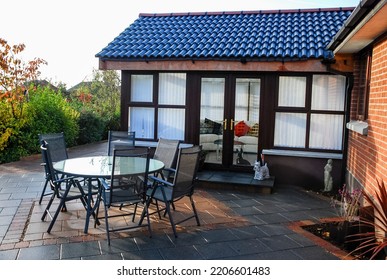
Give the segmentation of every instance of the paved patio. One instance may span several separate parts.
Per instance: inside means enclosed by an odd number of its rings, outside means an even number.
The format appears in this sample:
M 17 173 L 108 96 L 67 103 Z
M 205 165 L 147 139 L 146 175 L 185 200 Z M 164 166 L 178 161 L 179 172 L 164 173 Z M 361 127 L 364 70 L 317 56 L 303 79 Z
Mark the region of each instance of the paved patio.
M 132 259 L 151 259 L 155 260 L 192 259 L 201 260 L 206 259 L 219 260 L 223 259 L 290 260 L 312 260 L 345 259 L 345 254 L 303 230 L 299 225 L 317 222 L 323 219 L 335 218 L 337 214 L 330 204 L 328 199 L 300 187 L 283 185 L 277 186 L 272 194 L 247 193 L 234 190 L 225 190 L 202 187 L 198 188 L 194 196 L 202 225 L 197 227 L 193 220 L 178 226 L 178 238 L 174 238 L 171 228 L 166 219 L 152 219 L 153 238 L 149 238 L 147 230 L 137 230 L 113 235 L 111 247 L 107 245 L 103 220 L 100 226 L 94 228 L 92 219 L 88 234 L 83 233 L 85 213 L 79 201 L 67 203 L 68 212 L 61 213 L 51 233 L 46 232 L 49 222 L 39 220 L 47 201 L 47 196 L 39 206 L 39 199 L 44 181 L 43 169 L 40 165 L 41 155 L 35 155 L 17 162 L 0 165 L 0 259 L 6 260 L 53 259 L 109 259 L 113 260 Z M 69 157 L 106 154 L 106 142 L 102 142 L 73 148 L 69 150 Z M 186 200 L 177 205 L 179 215 L 184 215 Z

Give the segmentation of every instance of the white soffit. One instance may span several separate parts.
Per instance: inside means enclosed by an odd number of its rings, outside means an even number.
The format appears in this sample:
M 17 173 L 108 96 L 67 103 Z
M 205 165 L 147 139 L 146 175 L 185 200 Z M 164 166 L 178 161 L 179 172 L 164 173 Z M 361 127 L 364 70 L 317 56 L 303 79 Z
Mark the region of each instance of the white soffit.
M 335 53 L 356 53 L 364 48 L 385 32 L 387 31 L 387 8 L 386 1 L 381 1 L 379 5 L 378 5 L 358 24 L 341 44 L 336 48 Z

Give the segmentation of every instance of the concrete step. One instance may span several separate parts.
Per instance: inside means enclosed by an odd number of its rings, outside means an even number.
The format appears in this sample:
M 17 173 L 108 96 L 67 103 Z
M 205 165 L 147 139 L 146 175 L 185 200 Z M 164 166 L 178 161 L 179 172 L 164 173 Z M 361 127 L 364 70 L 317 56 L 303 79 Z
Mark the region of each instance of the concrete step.
M 232 190 L 252 192 L 262 193 L 267 194 L 271 194 L 273 191 L 275 183 L 275 177 L 271 177 L 268 179 L 262 180 L 258 180 L 254 179 L 254 174 L 237 172 L 223 171 L 207 171 L 198 172 L 199 183 L 198 187 L 207 188 L 212 188 L 224 190 Z

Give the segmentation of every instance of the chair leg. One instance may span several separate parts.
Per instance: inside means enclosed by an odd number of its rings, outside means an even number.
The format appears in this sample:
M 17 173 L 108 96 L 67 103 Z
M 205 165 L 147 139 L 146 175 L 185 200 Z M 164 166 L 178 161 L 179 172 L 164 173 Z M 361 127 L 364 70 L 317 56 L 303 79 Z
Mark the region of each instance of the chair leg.
M 41 218 L 42 221 L 44 221 L 46 216 L 49 212 L 49 210 L 56 196 L 56 195 L 57 194 L 53 193 L 47 205 Z
M 132 221 L 133 222 L 134 222 L 137 210 L 138 205 L 136 202 L 135 207 L 133 212 Z
M 46 192 L 47 185 L 48 186 L 49 181 L 47 178 L 41 194 L 39 201 L 39 206 L 42 202 L 42 200 L 44 196 L 49 195 L 49 192 L 48 194 L 44 193 Z
M 166 211 L 169 217 L 170 222 L 172 227 L 175 238 L 177 238 L 177 235 L 175 223 L 174 224 L 173 218 L 171 214 L 170 207 L 170 202 L 167 201 L 165 204 L 166 206 Z
M 95 220 L 94 227 L 95 229 L 97 225 L 100 225 L 99 219 L 98 217 L 99 211 L 101 200 L 101 193 L 98 193 L 97 199 L 98 203 L 97 207 L 96 205 L 95 214 Z
M 59 213 L 64 205 L 64 199 L 61 199 L 61 201 L 56 211 L 55 212 L 54 216 L 53 216 L 49 226 L 47 230 L 48 233 L 50 233 L 53 226 L 54 225 L 59 214 Z
M 65 207 L 65 202 L 71 186 L 67 186 L 66 184 L 66 189 L 61 199 L 57 209 L 55 212 L 54 217 L 53 215 L 52 220 L 48 228 L 47 232 L 50 233 L 50 232 L 52 228 L 55 223 L 58 216 L 61 211 Z
M 196 221 L 198 226 L 200 226 L 200 223 L 198 215 L 196 209 L 193 198 L 192 197 L 191 195 L 190 197 L 191 205 L 193 210 Z
M 143 220 L 143 216 L 145 213 L 147 220 L 147 225 L 150 236 L 150 238 L 152 237 L 152 233 L 151 226 L 149 211 L 147 204 L 148 203 L 144 203 L 144 206 L 143 211 L 141 216 Z M 142 220 L 140 220 L 139 225 L 140 227 L 142 223 Z
M 158 202 L 159 201 L 155 200 L 155 203 L 158 215 L 160 220 L 161 220 L 161 216 Z
M 105 225 L 107 237 L 108 244 L 110 247 L 110 232 L 108 220 L 108 210 L 106 205 L 104 206 L 105 212 Z
M 145 217 L 145 208 L 146 206 L 148 210 L 148 208 L 151 203 L 151 198 L 149 198 L 145 201 L 144 206 L 144 208 L 140 217 L 139 224 L 140 225 L 141 225 Z

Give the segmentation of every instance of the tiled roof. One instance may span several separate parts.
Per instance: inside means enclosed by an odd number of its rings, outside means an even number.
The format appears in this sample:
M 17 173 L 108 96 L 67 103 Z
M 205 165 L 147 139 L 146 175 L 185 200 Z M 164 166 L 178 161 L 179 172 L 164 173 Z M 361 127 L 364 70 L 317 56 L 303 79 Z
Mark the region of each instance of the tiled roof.
M 291 59 L 328 58 L 333 54 L 325 48 L 339 30 L 354 8 L 335 8 L 334 9 L 290 10 L 239 12 L 205 13 L 167 14 L 140 14 L 139 18 L 95 56 L 101 59 L 136 60 L 179 59 L 267 59 Z

